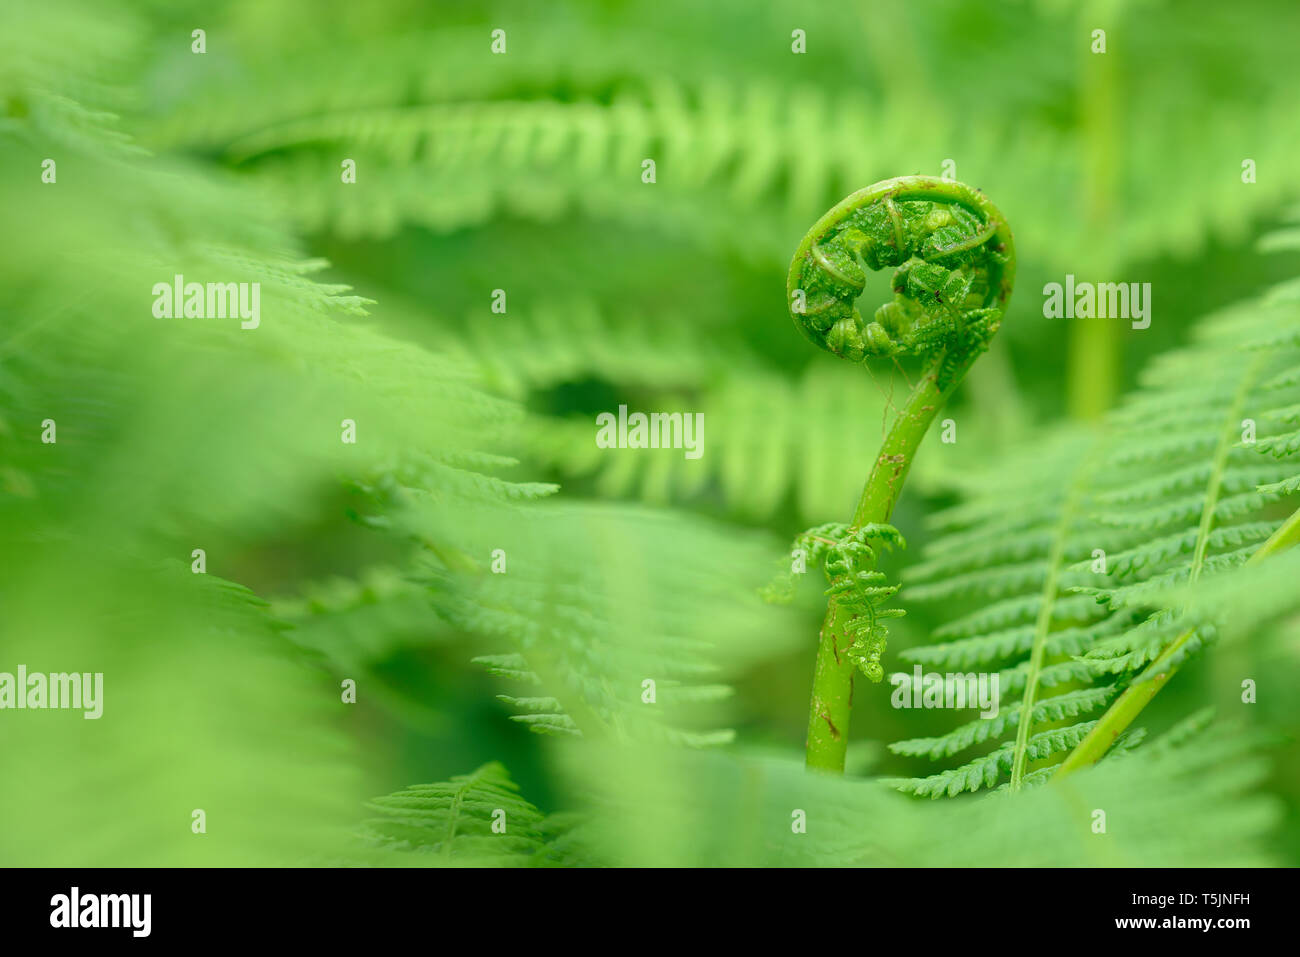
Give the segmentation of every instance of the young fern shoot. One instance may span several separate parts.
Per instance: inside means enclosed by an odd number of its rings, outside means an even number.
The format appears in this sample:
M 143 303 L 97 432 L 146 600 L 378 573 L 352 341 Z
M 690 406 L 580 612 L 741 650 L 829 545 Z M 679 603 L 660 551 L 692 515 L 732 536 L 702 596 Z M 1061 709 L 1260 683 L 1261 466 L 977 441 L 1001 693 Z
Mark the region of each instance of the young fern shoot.
M 828 606 L 819 637 L 806 745 L 808 768 L 843 773 L 848 736 L 854 671 L 860 669 L 874 683 L 883 678 L 884 618 L 901 616 L 902 610 L 880 607 L 898 589 L 882 584 L 883 575 L 872 568 L 879 548 L 902 543 L 901 535 L 887 524 L 919 445 L 937 413 L 999 328 L 1013 288 L 1015 261 L 1012 234 L 1003 214 L 977 189 L 935 177 L 909 176 L 886 180 L 852 194 L 826 213 L 803 238 L 791 262 L 787 290 L 795 326 L 814 344 L 850 361 L 863 362 L 874 357 L 916 356 L 925 362 L 923 373 L 892 422 L 849 524 L 818 526 L 795 541 L 811 559 L 821 560 L 828 582 Z M 893 299 L 865 318 L 856 302 L 866 286 L 866 271 L 893 268 Z

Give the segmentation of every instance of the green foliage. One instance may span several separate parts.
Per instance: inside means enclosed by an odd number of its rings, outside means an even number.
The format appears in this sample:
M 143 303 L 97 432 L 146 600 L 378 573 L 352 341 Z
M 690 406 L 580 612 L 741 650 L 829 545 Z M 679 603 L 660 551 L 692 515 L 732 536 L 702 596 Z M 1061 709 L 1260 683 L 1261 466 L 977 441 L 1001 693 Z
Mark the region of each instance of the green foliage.
M 384 851 L 410 852 L 435 858 L 439 864 L 486 866 L 499 866 L 542 860 L 548 852 L 542 813 L 518 794 L 519 790 L 502 764 L 493 761 L 466 775 L 455 776 L 445 783 L 412 786 L 369 802 L 369 807 L 380 816 L 364 822 L 363 841 Z
M 1039 786 L 1017 796 L 997 792 L 962 801 L 917 802 L 891 792 L 884 782 L 842 780 L 807 773 L 799 762 L 763 756 L 641 751 L 611 753 L 580 748 L 567 752 L 564 767 L 576 786 L 595 789 L 591 820 L 581 830 L 584 844 L 613 850 L 602 862 L 633 866 L 679 865 L 712 866 L 1176 866 L 1212 860 L 1242 866 L 1265 865 L 1273 860 L 1265 838 L 1282 811 L 1276 801 L 1256 791 L 1268 772 L 1249 736 L 1216 727 L 1198 732 L 1195 722 L 1159 736 L 1141 755 L 1108 762 L 1060 787 Z M 1106 833 L 1094 832 L 1095 810 L 1107 812 Z M 1174 821 L 1196 821 L 1196 828 L 1169 825 Z
M 343 725 L 339 689 L 302 645 L 354 662 L 363 657 L 339 637 L 302 636 L 234 576 L 267 590 L 292 584 L 268 551 L 277 535 L 311 537 L 301 529 L 322 523 L 321 541 L 344 541 L 346 490 L 412 485 L 446 517 L 468 502 L 502 504 L 546 492 L 550 486 L 510 482 L 495 475 L 510 461 L 484 452 L 520 410 L 475 386 L 475 372 L 387 334 L 365 318 L 368 300 L 313 278 L 326 264 L 301 255 L 301 242 L 249 187 L 177 157 L 153 157 L 129 144 L 115 117 L 96 108 L 115 102 L 122 64 L 107 57 L 113 35 L 138 36 L 139 23 L 110 4 L 91 12 L 81 28 L 104 43 L 73 65 L 40 53 L 64 49 L 66 10 L 56 4 L 3 34 L 9 43 L 22 32 L 27 54 L 6 61 L 4 146 L 0 154 L 0 200 L 17 221 L 46 224 L 5 247 L 0 282 L 9 291 L 0 343 L 0 526 L 3 530 L 4 667 L 102 672 L 106 686 L 103 718 L 6 712 L 5 763 L 38 774 L 39 786 L 5 789 L 3 817 L 26 825 L 2 834 L 5 860 L 46 864 L 283 864 L 316 855 L 352 822 L 360 795 L 357 738 Z M 243 330 L 237 321 L 156 318 L 150 314 L 150 288 L 178 272 L 190 279 L 261 283 L 262 326 Z M 344 417 L 360 423 L 362 442 L 339 441 Z M 58 157 L 58 183 L 41 183 L 41 160 Z M 207 834 L 190 830 L 196 808 L 207 815 Z M 88 781 L 96 793 L 93 810 L 77 804 Z M 196 548 L 204 550 L 205 574 L 189 567 Z M 426 597 L 415 610 L 426 623 L 433 613 Z M 57 426 L 54 442 L 42 441 L 46 420 Z
M 738 0 L 476 5 L 20 0 L 0 6 L 0 202 L 8 224 L 0 272 L 0 669 L 104 672 L 106 713 L 0 711 L 0 757 L 12 780 L 0 793 L 0 862 L 42 866 L 361 864 L 386 866 L 1261 865 L 1297 860 L 1295 750 L 1273 732 L 1294 730 L 1296 552 L 1251 561 L 1296 509 L 1300 480 L 1300 344 L 1296 214 L 1251 246 L 1296 194 L 1294 3 L 1152 3 L 1106 14 L 1110 53 L 1085 53 L 1095 8 L 1042 2 L 760 6 Z M 958 723 L 889 707 L 888 689 L 859 681 L 853 746 L 873 755 L 872 779 L 826 780 L 797 765 L 820 601 L 806 588 L 784 609 L 763 608 L 756 593 L 790 535 L 812 524 L 823 534 L 803 540 L 852 623 L 849 670 L 892 670 L 897 655 L 931 670 L 996 670 L 1005 702 L 995 718 Z M 1015 308 L 982 315 L 1000 254 L 969 207 L 940 225 L 934 199 L 902 200 L 900 244 L 884 204 L 864 209 L 840 242 L 837 351 L 890 356 L 869 370 L 802 349 L 785 316 L 786 264 L 810 221 L 842 196 L 898 173 L 955 176 L 995 198 L 1015 228 L 1022 294 Z M 1079 345 L 1038 312 L 1036 289 L 1064 275 L 1154 282 L 1156 322 L 1113 347 L 1120 379 L 1145 367 L 1139 386 L 1098 430 L 1058 419 Z M 847 516 L 893 415 L 925 371 L 915 352 L 952 343 L 988 352 L 942 409 L 961 438 L 923 442 L 893 518 L 914 548 L 887 554 L 891 525 L 822 525 Z M 707 454 L 598 448 L 592 417 L 620 406 L 705 413 Z M 152 316 L 150 289 L 173 278 L 261 284 L 261 323 Z M 1056 764 L 1124 694 L 1182 669 L 1097 767 L 1051 782 Z M 860 265 L 893 244 L 921 254 L 893 285 Z M 809 54 L 790 52 L 792 27 L 807 31 Z M 508 30 L 509 54 L 490 53 L 494 28 Z M 1259 683 L 1258 704 L 1241 705 L 1242 679 Z
M 1054 866 L 1083 863 L 1095 866 L 1174 866 L 1206 859 L 1207 847 L 1216 860 L 1243 866 L 1270 863 L 1260 839 L 1277 820 L 1277 803 L 1248 795 L 1266 770 L 1245 738 L 1206 730 L 1210 714 L 1202 711 L 1148 744 L 1143 761 L 1111 762 L 1067 791 L 1040 787 L 1018 800 L 1014 815 L 1008 813 L 1004 794 L 940 805 L 915 805 L 876 783 L 846 783 L 808 774 L 796 764 L 764 757 L 718 758 L 652 750 L 575 745 L 564 763 L 567 774 L 593 794 L 589 816 L 543 815 L 519 796 L 504 768 L 495 763 L 445 783 L 409 788 L 371 804 L 385 816 L 368 823 L 359 856 L 378 846 L 386 856 L 368 858 L 390 864 L 469 864 L 503 866 L 589 865 L 644 866 L 692 864 L 698 866 L 887 866 L 903 862 L 953 866 Z M 1183 815 L 1211 826 L 1204 836 L 1165 826 L 1170 815 Z M 1093 828 L 1095 808 L 1117 812 L 1100 838 Z M 493 811 L 504 811 L 507 832 L 490 834 Z M 646 841 L 646 832 L 671 835 L 667 843 Z M 617 767 L 615 776 L 592 770 Z
M 603 507 L 569 507 L 513 517 L 491 533 L 509 562 L 503 575 L 490 573 L 467 580 L 436 566 L 426 567 L 436 609 L 452 623 L 510 651 L 476 658 L 490 672 L 525 686 L 526 694 L 499 696 L 517 714 L 512 718 L 535 731 L 705 746 L 730 742 L 733 730 L 709 726 L 732 691 L 717 680 L 726 665 L 763 657 L 782 640 L 779 626 L 763 609 L 754 593 L 763 568 L 755 545 L 694 523 L 636 509 Z M 738 628 L 730 634 L 717 634 L 709 625 L 722 613 Z M 638 575 L 627 575 L 627 552 L 637 556 Z
M 998 668 L 1002 691 L 1024 691 L 991 722 L 973 722 L 941 737 L 900 741 L 890 747 L 897 753 L 942 759 L 1016 732 L 1016 737 L 952 770 L 902 782 L 904 790 L 934 796 L 990 787 L 1030 761 L 1040 765 L 1079 744 L 1099 712 L 1127 685 L 1152 677 L 1157 657 L 1163 674 L 1211 641 L 1231 615 L 1195 598 L 1225 576 L 1255 594 L 1254 575 L 1267 592 L 1271 558 L 1247 570 L 1245 564 L 1295 508 L 1300 456 L 1283 450 L 1286 434 L 1268 430 L 1299 396 L 1288 372 L 1300 364 L 1300 312 L 1281 288 L 1221 311 L 1199 324 L 1192 346 L 1160 356 L 1102 430 L 1026 448 L 1026 457 L 986 477 L 987 488 L 934 519 L 943 531 L 928 548 L 928 560 L 911 568 L 904 596 L 919 601 L 977 600 L 985 604 L 936 630 L 941 643 L 908 649 L 903 656 L 935 669 Z M 1300 608 L 1300 597 L 1269 594 L 1272 607 Z

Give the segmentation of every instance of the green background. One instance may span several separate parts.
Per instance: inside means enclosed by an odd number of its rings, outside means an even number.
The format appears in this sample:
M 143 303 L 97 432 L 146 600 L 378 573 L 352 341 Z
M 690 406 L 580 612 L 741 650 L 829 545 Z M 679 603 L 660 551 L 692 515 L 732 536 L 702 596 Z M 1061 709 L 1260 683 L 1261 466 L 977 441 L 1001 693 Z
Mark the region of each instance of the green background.
M 615 784 L 650 806 L 635 824 L 586 837 L 572 863 L 781 863 L 732 797 L 802 804 L 799 769 L 821 596 L 809 585 L 788 610 L 757 605 L 753 593 L 807 525 L 847 520 L 877 446 L 888 404 L 912 367 L 853 367 L 805 343 L 786 314 L 785 269 L 804 230 L 844 194 L 895 174 L 946 172 L 992 196 L 1016 231 L 1020 278 L 1002 331 L 955 398 L 956 445 L 927 439 L 894 518 L 910 545 L 884 566 L 892 575 L 920 556 L 931 534 L 924 517 L 958 500 L 964 483 L 1067 420 L 1090 421 L 1117 402 L 1152 358 L 1187 342 L 1196 318 L 1297 274 L 1295 249 L 1263 254 L 1256 243 L 1296 200 L 1300 10 L 1293 2 L 713 3 L 125 2 L 6 2 L 0 22 L 0 606 L 0 669 L 104 671 L 105 717 L 94 723 L 73 712 L 0 712 L 0 862 L 11 864 L 268 864 L 364 858 L 366 799 L 499 761 L 544 813 L 603 806 L 591 791 Z M 868 848 L 817 847 L 815 863 L 1035 863 L 1031 823 L 989 829 L 987 851 L 962 850 L 967 820 L 872 792 L 869 809 L 836 825 Z M 1188 824 L 1189 856 L 1164 858 L 1137 839 L 1102 852 L 1066 844 L 1053 863 L 1300 861 L 1296 745 L 1270 737 L 1268 766 L 1229 810 L 1266 849 L 1211 852 L 1213 820 Z M 617 728 L 614 747 L 531 733 L 495 695 L 529 696 L 471 658 L 551 649 L 547 666 Z M 858 680 L 850 774 L 914 775 L 925 763 L 886 753 L 884 742 L 946 730 L 951 715 L 891 709 L 886 688 Z M 1152 325 L 1043 319 L 1041 288 L 1065 277 L 1153 284 Z M 621 404 L 643 411 L 703 411 L 706 452 L 598 450 L 594 417 Z M 180 272 L 193 281 L 261 281 L 261 328 L 218 319 L 154 319 L 150 289 Z M 1211 658 L 1181 673 L 1143 720 L 1163 729 L 1211 698 Z M 674 732 L 642 734 L 633 716 L 645 673 L 715 689 L 667 696 Z M 954 610 L 921 603 L 892 629 L 891 652 L 923 642 Z M 675 777 L 639 749 L 715 742 L 717 727 L 735 729 L 734 742 L 690 758 Z M 471 601 L 458 581 L 481 573 L 504 547 L 509 571 Z M 912 842 L 875 855 L 870 834 L 893 819 Z M 1269 733 L 1294 728 L 1294 704 L 1260 705 Z M 728 753 L 780 768 L 764 786 Z M 190 573 L 192 549 L 206 550 L 207 576 Z M 192 809 L 207 811 L 208 834 L 191 833 Z M 57 445 L 39 442 L 44 419 L 57 421 Z M 357 444 L 340 442 L 341 420 L 357 422 Z M 338 700 L 346 678 L 357 681 L 357 704 Z M 1093 30 L 1106 30 L 1106 54 L 1092 54 Z M 1295 667 L 1295 618 L 1282 640 Z

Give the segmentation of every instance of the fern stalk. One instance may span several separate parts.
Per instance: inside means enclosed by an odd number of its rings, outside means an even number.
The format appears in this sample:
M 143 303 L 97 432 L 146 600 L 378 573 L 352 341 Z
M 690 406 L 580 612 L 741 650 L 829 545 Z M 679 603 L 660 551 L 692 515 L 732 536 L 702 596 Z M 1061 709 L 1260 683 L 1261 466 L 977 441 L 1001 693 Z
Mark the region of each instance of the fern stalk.
M 878 611 L 877 602 L 897 589 L 879 586 L 880 573 L 862 570 L 853 560 L 872 553 L 862 540 L 864 530 L 889 530 L 887 524 L 918 448 L 938 412 L 999 328 L 1014 282 L 1014 246 L 1005 217 L 978 190 L 936 177 L 909 176 L 884 181 L 848 196 L 815 224 L 795 251 L 788 280 L 791 314 L 802 334 L 818 346 L 857 363 L 873 357 L 917 356 L 926 360 L 924 372 L 893 421 L 863 489 L 851 523 L 825 551 L 829 601 L 819 638 L 808 724 L 807 764 L 810 769 L 843 773 L 853 697 L 853 672 L 859 667 L 874 682 L 884 675 L 879 662 L 885 631 L 876 619 L 901 613 Z M 893 300 L 879 307 L 870 320 L 858 310 L 868 271 L 894 267 Z
M 1059 578 L 1064 559 L 1066 541 L 1078 506 L 1083 477 L 1073 485 L 1057 526 L 1048 565 L 1048 574 L 1042 590 L 1043 600 L 1036 619 L 1034 634 L 1012 761 L 1010 788 L 1013 792 L 1021 789 L 1028 762 L 1028 748 L 1033 722 L 1033 716 L 1047 641 L 1059 592 Z
M 847 630 L 853 616 L 832 595 L 819 635 L 806 749 L 808 767 L 843 773 L 853 694 L 853 675 L 857 665 L 847 652 L 852 640 Z M 916 385 L 893 422 L 865 485 L 853 517 L 852 528 L 888 522 L 919 445 L 952 389 L 939 389 L 936 361 Z

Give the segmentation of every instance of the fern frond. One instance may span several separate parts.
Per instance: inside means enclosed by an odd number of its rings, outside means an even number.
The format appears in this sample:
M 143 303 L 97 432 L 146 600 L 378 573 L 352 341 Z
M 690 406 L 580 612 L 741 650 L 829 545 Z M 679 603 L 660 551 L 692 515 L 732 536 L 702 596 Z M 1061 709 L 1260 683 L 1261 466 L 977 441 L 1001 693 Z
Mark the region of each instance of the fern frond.
M 592 363 L 587 373 L 603 377 L 619 371 L 623 362 L 646 363 L 646 369 L 631 378 L 649 387 L 646 408 L 699 410 L 706 425 L 706 453 L 698 459 L 687 459 L 680 449 L 629 450 L 618 456 L 605 455 L 593 442 L 594 418 L 532 416 L 520 436 L 526 458 L 573 478 L 590 478 L 601 495 L 614 498 L 635 498 L 655 504 L 720 499 L 727 511 L 746 518 L 768 518 L 793 495 L 801 516 L 811 519 L 827 515 L 860 490 L 851 468 L 859 464 L 864 473 L 871 465 L 871 449 L 854 444 L 846 448 L 843 436 L 861 430 L 863 418 L 882 421 L 887 398 L 872 380 L 832 362 L 815 361 L 793 382 L 773 369 L 747 365 L 743 357 L 730 356 L 727 369 L 694 361 L 681 362 L 643 341 L 629 349 L 624 360 Z M 939 469 L 921 468 L 918 481 L 932 479 Z M 648 379 L 661 364 L 674 372 Z
M 1275 829 L 1282 817 L 1281 803 L 1260 792 L 1268 768 L 1255 737 L 1216 725 L 1205 729 L 1202 715 L 1142 746 L 1140 758 L 1110 760 L 1071 779 L 1068 788 L 1026 786 L 1010 805 L 1009 795 L 995 792 L 956 801 L 912 801 L 875 781 L 848 781 L 807 773 L 801 763 L 746 754 L 637 752 L 630 755 L 583 748 L 565 766 L 599 797 L 586 830 L 614 854 L 609 862 L 633 867 L 675 863 L 733 866 L 887 866 L 907 863 L 946 866 L 1197 866 L 1262 864 L 1276 859 Z M 1108 810 L 1108 833 L 1101 839 L 1092 830 L 1095 808 Z M 791 827 L 793 808 L 809 825 L 805 834 Z
M 978 718 L 938 737 L 911 739 L 891 743 L 888 748 L 895 753 L 911 756 L 924 756 L 934 759 L 949 757 L 967 748 L 991 739 L 999 739 L 1019 722 L 1023 709 L 1023 702 L 1017 701 L 1002 708 L 996 716 L 990 719 Z M 1089 713 L 1105 706 L 1118 691 L 1109 685 L 1073 690 L 1039 700 L 1033 706 L 1032 719 L 1034 725 L 1061 721 Z
M 1011 772 L 1016 743 L 1010 742 L 985 755 L 977 758 L 959 768 L 945 771 L 923 778 L 890 781 L 899 790 L 919 796 L 937 798 L 945 796 L 953 797 L 964 792 L 972 792 L 993 787 L 1002 776 Z M 1029 758 L 1035 760 L 1046 758 L 1073 748 L 1091 729 L 1095 722 L 1089 721 L 1062 728 L 1038 732 L 1028 739 L 1026 751 Z
M 1030 650 L 1036 630 L 1034 624 L 1014 628 L 977 634 L 957 641 L 917 646 L 900 652 L 905 659 L 937 667 L 962 669 L 1016 657 Z M 1063 628 L 1049 632 L 1045 651 L 1049 655 L 1075 655 L 1092 646 L 1101 639 L 1133 625 L 1135 614 L 1131 612 L 1120 612 L 1100 619 L 1090 624 Z
M 780 625 L 764 614 L 755 592 L 762 573 L 763 551 L 755 541 L 736 541 L 700 525 L 639 509 L 571 505 L 564 508 L 532 509 L 508 519 L 488 513 L 460 523 L 475 529 L 466 547 L 499 548 L 507 565 L 497 573 L 464 574 L 430 559 L 419 572 L 439 613 L 456 627 L 511 650 L 475 659 L 495 675 L 526 683 L 531 689 L 525 696 L 502 695 L 505 702 L 523 713 L 514 719 L 538 732 L 667 742 L 694 747 L 714 746 L 732 740 L 732 731 L 707 724 L 722 717 L 729 689 L 717 679 L 750 657 L 762 657 L 780 641 Z M 751 624 L 734 635 L 716 635 L 708 625 L 721 613 Z
M 1002 711 L 992 721 L 968 723 L 943 736 L 900 742 L 896 752 L 940 759 L 977 743 L 996 741 L 1015 727 L 1020 749 L 1007 742 L 961 767 L 902 785 L 915 793 L 935 796 L 993 786 L 1025 756 L 1022 775 L 1012 774 L 1011 789 L 1047 777 L 1026 765 L 1077 745 L 1096 723 L 1077 720 L 1087 712 L 1040 710 L 1034 688 L 1081 682 L 1057 697 L 1068 703 L 1074 694 L 1096 707 L 1155 673 L 1157 659 L 1162 676 L 1217 638 L 1225 617 L 1195 610 L 1197 594 L 1220 595 L 1215 582 L 1247 581 L 1261 571 L 1242 568 L 1283 526 L 1268 509 L 1300 488 L 1300 462 L 1292 462 L 1289 432 L 1251 442 L 1243 420 L 1287 421 L 1295 385 L 1286 370 L 1300 362 L 1300 348 L 1287 330 L 1300 329 L 1300 316 L 1274 306 L 1266 296 L 1222 310 L 1198 325 L 1192 346 L 1163 355 L 1142 375 L 1143 387 L 1113 414 L 1095 457 L 1103 466 L 1081 476 L 1069 448 L 1056 448 L 1032 472 L 1038 492 L 1025 495 L 1001 473 L 989 481 L 990 490 L 952 508 L 937 523 L 943 531 L 918 574 L 927 583 L 909 590 L 913 597 L 944 599 L 973 596 L 983 604 L 935 631 L 940 643 L 907 650 L 910 660 L 949 667 L 1003 665 L 998 679 L 1003 693 L 1027 689 L 1018 719 Z M 1042 487 L 1043 475 L 1077 476 L 1074 505 L 1067 500 L 1068 477 L 1055 477 Z M 1000 514 L 999 502 L 1027 502 L 1013 519 Z M 1054 601 L 1038 591 L 1054 580 L 1067 593 Z M 1279 464 L 1261 464 L 1261 456 L 1277 454 Z
M 456 866 L 537 866 L 544 863 L 548 842 L 543 831 L 544 814 L 520 795 L 519 789 L 500 762 L 490 762 L 468 774 L 456 776 L 443 783 L 415 785 L 369 802 L 368 807 L 379 815 L 364 822 L 362 833 L 365 844 L 387 851 L 411 853 L 435 859 L 427 862 Z

